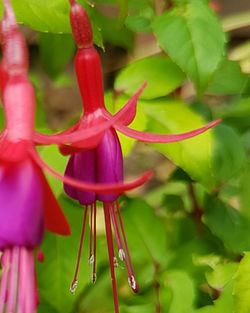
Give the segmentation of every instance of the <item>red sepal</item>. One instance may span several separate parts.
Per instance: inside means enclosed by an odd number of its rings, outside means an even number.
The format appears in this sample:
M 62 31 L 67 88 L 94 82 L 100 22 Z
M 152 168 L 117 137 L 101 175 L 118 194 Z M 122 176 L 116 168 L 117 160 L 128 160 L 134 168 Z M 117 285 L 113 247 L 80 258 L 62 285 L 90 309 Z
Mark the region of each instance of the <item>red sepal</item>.
M 203 133 L 213 127 L 220 123 L 222 121 L 219 119 L 209 123 L 203 127 L 188 132 L 177 134 L 157 134 L 135 130 L 122 125 L 116 125 L 115 128 L 119 131 L 127 136 L 140 141 L 150 143 L 167 143 L 176 142 L 191 138 L 198 135 Z
M 43 173 L 40 168 L 36 166 L 38 169 L 41 179 L 43 187 L 44 195 L 44 209 L 45 227 L 48 231 L 61 235 L 70 235 L 71 231 L 70 232 L 70 227 L 64 214 L 50 187 Z
M 23 160 L 28 157 L 28 151 L 30 144 L 28 141 L 24 141 L 24 140 L 17 142 L 12 142 L 3 138 L 0 142 L 0 160 L 10 162 L 18 162 Z

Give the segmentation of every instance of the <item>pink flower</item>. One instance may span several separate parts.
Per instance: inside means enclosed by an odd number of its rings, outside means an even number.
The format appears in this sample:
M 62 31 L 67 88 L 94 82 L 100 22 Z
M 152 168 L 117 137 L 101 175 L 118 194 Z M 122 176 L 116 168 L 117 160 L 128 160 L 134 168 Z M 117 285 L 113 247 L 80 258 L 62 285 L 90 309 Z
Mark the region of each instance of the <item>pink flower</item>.
M 130 137 L 146 142 L 168 143 L 187 139 L 202 133 L 219 123 L 219 121 L 215 121 L 199 129 L 182 134 L 172 135 L 155 134 L 133 130 L 128 127 L 135 117 L 136 113 L 136 104 L 139 96 L 145 87 L 145 83 L 123 108 L 114 117 L 105 109 L 101 65 L 100 58 L 93 45 L 92 31 L 89 19 L 85 11 L 75 0 L 71 0 L 70 19 L 74 37 L 78 47 L 75 59 L 75 68 L 84 108 L 84 114 L 78 123 L 71 128 L 71 135 L 79 134 L 78 140 L 72 138 L 71 144 L 61 146 L 61 152 L 66 155 L 71 154 L 65 173 L 66 177 L 71 177 L 80 181 L 93 184 L 106 184 L 106 186 L 123 183 L 123 158 L 120 143 L 116 132 L 117 130 Z M 110 267 L 115 309 L 115 313 L 119 312 L 118 298 L 115 277 L 115 268 L 117 264 L 113 243 L 113 231 L 117 244 L 118 256 L 125 264 L 128 274 L 128 282 L 134 292 L 138 292 L 139 288 L 131 260 L 121 215 L 117 194 L 107 189 L 104 195 L 104 188 L 101 193 L 94 189 L 90 191 L 84 191 L 68 185 L 66 181 L 64 188 L 69 197 L 79 201 L 84 207 L 83 225 L 75 273 L 71 288 L 72 293 L 76 290 L 78 279 L 78 273 L 87 217 L 88 213 L 90 217 L 90 245 L 89 262 L 93 267 L 92 282 L 96 281 L 96 202 L 100 200 L 103 204 Z M 101 127 L 109 122 L 113 122 L 92 140 L 80 136 L 81 130 L 87 132 L 90 128 Z M 36 134 L 37 142 L 45 142 L 47 137 Z M 120 192 L 124 192 L 126 188 L 121 188 Z
M 8 0 L 4 0 L 5 14 L 1 26 L 1 38 L 3 57 L 0 72 L 0 84 L 5 120 L 5 128 L 0 135 L 0 242 L 2 274 L 0 282 L 0 312 L 13 312 L 17 309 L 21 313 L 34 313 L 37 307 L 38 291 L 35 278 L 34 253 L 41 244 L 45 229 L 60 235 L 70 235 L 70 229 L 67 221 L 47 182 L 42 169 L 46 169 L 55 176 L 70 185 L 79 188 L 84 191 L 109 192 L 120 193 L 124 188 L 128 190 L 145 182 L 151 174 L 147 173 L 132 184 L 112 184 L 108 186 L 82 183 L 71 178 L 62 176 L 51 168 L 41 160 L 35 149 L 35 133 L 34 129 L 35 99 L 34 90 L 28 79 L 27 73 L 28 69 L 28 53 L 24 38 L 18 29 L 13 11 Z M 103 130 L 110 126 L 110 121 L 100 130 L 100 126 L 91 129 L 86 138 L 102 136 Z M 63 134 L 52 136 L 53 140 L 57 141 L 63 144 L 70 142 L 67 131 Z M 80 135 L 76 133 L 74 139 Z

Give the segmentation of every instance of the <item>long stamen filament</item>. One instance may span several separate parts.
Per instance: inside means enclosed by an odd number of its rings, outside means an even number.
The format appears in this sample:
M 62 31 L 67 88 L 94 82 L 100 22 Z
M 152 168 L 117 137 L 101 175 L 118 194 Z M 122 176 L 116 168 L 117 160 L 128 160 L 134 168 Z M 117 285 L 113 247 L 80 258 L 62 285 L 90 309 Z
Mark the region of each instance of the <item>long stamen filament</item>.
M 8 292 L 7 307 L 7 312 L 15 312 L 17 298 L 18 288 L 18 274 L 19 254 L 19 249 L 18 247 L 14 247 L 11 254 L 11 261 L 10 276 Z
M 89 252 L 89 263 L 90 265 L 93 264 L 93 257 L 94 257 L 92 252 L 93 240 L 93 205 L 91 205 L 90 212 L 90 237 Z
M 114 255 L 113 240 L 111 224 L 110 215 L 110 203 L 104 203 L 103 205 L 104 209 L 104 213 L 106 230 L 106 234 L 108 250 L 109 257 L 110 269 L 111 276 L 112 286 L 114 301 L 115 313 L 119 313 L 119 309 L 118 298 L 116 283 L 115 277 L 114 266 Z
M 36 305 L 36 301 L 35 303 L 36 298 L 35 289 L 36 291 L 35 280 L 35 274 L 34 259 L 33 252 L 26 249 L 27 248 L 22 248 L 24 253 L 26 256 L 26 265 L 25 263 L 26 269 L 26 275 L 28 276 L 26 284 L 26 294 L 31 295 L 30 297 L 25 296 L 25 301 L 26 299 L 24 312 L 30 313 L 34 313 Z
M 1 281 L 0 300 L 0 313 L 3 313 L 7 295 L 8 285 L 10 270 L 11 252 L 10 248 L 9 250 L 5 250 L 3 255 L 1 259 L 2 268 L 3 273 L 2 274 Z
M 116 238 L 117 243 L 118 247 L 118 251 L 119 257 L 122 261 L 124 261 L 127 271 L 128 275 L 128 282 L 132 289 L 135 285 L 135 281 L 133 269 L 131 266 L 131 262 L 129 262 L 129 255 L 127 252 L 126 247 L 124 252 L 123 244 L 124 245 L 121 238 L 120 231 L 115 212 L 114 204 L 112 204 L 110 213 L 111 213 L 112 220 Z M 128 254 L 127 255 L 128 257 L 126 257 L 126 254 Z
M 96 203 L 94 203 L 94 244 L 93 242 L 94 246 L 93 250 L 94 252 L 94 260 L 93 267 L 92 282 L 95 283 L 96 281 L 97 276 L 96 273 L 96 212 L 97 208 L 96 207 Z
M 84 237 L 86 225 L 87 214 L 88 210 L 88 206 L 86 205 L 84 210 L 84 214 L 83 219 L 82 228 L 80 240 L 78 252 L 76 266 L 73 280 L 71 284 L 70 291 L 71 293 L 75 293 L 77 287 L 78 281 L 78 275 L 80 264 L 81 257 L 82 251 L 82 249 Z
M 125 259 L 125 253 L 123 249 L 122 239 L 121 238 L 119 229 L 117 221 L 115 214 L 114 208 L 114 204 L 112 203 L 110 206 L 110 213 L 113 226 L 116 240 L 118 248 L 119 259 L 120 258 L 123 262 Z
M 136 293 L 139 291 L 139 286 L 136 280 L 135 274 L 131 259 L 130 255 L 127 241 L 126 237 L 123 223 L 122 219 L 121 214 L 119 203 L 120 202 L 116 201 L 116 209 L 120 225 L 121 230 L 122 232 L 123 240 L 125 247 L 126 258 L 124 259 L 128 261 L 128 266 L 125 262 L 127 268 L 129 277 L 128 278 L 128 282 L 132 290 Z

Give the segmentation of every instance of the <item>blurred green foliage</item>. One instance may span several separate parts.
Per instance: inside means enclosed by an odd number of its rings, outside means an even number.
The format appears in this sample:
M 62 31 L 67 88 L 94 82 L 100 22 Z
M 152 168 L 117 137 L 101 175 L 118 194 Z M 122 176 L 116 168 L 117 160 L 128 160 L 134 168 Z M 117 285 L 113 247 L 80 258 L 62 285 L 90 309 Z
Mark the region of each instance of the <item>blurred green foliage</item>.
M 81 4 L 88 10 L 93 24 L 96 44 L 101 47 L 108 43 L 128 51 L 133 51 L 136 36 L 140 33 L 153 34 L 162 49 L 159 54 L 131 62 L 115 76 L 114 85 L 115 93 L 108 91 L 105 98 L 107 107 L 112 114 L 121 107 L 145 80 L 148 84 L 138 104 L 138 116 L 132 125 L 134 129 L 163 133 L 178 133 L 197 128 L 207 123 L 207 118 L 223 118 L 221 125 L 198 137 L 177 143 L 149 145 L 175 165 L 175 170 L 167 179 L 151 187 L 141 196 L 124 196 L 122 212 L 132 258 L 141 288 L 139 295 L 132 295 L 129 289 L 123 264 L 116 269 L 121 313 L 250 313 L 250 170 L 249 161 L 250 141 L 250 92 L 249 73 L 242 73 L 240 60 L 233 61 L 228 58 L 228 46 L 220 18 L 212 11 L 207 0 L 175 0 L 169 9 L 163 7 L 160 13 L 155 11 L 155 2 L 148 0 L 105 0 L 91 1 L 95 7 L 82 0 Z M 49 177 L 51 186 L 64 209 L 72 227 L 72 236 L 66 239 L 47 234 L 42 248 L 45 253 L 45 262 L 37 265 L 41 305 L 38 312 L 55 313 L 113 313 L 113 304 L 104 233 L 100 222 L 98 232 L 98 278 L 94 287 L 89 284 L 90 271 L 87 261 L 88 235 L 84 246 L 78 290 L 75 295 L 70 294 L 69 289 L 74 270 L 83 210 L 79 205 L 62 194 L 62 184 Z M 12 0 L 18 21 L 39 32 L 39 49 L 42 66 L 53 81 L 59 78 L 73 57 L 74 47 L 70 34 L 68 1 L 62 0 Z M 41 148 L 41 157 L 63 174 L 67 159 L 59 154 L 56 147 Z M 37 92 L 37 128 L 49 131 L 42 106 L 41 83 L 34 72 L 31 76 Z M 133 140 L 120 135 L 124 154 L 129 156 L 136 144 Z M 105 13 L 110 6 L 116 13 L 111 16 Z M 185 96 L 185 90 L 191 90 L 191 96 Z M 102 222 L 102 211 L 100 207 L 99 214 Z

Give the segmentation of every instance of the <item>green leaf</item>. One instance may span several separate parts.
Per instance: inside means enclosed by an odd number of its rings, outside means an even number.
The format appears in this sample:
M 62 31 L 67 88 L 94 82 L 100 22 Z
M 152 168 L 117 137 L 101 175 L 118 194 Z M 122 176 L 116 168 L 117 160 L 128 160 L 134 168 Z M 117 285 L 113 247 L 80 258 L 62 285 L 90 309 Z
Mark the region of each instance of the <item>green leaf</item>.
M 42 312 L 51 313 L 60 313 L 60 312 L 50 305 L 44 301 L 43 301 L 39 304 L 38 309 L 38 313 L 44 313 Z
M 59 0 L 52 1 L 46 0 L 42 1 L 30 0 L 26 0 L 20 1 L 16 0 L 12 0 L 11 3 L 14 9 L 16 16 L 18 22 L 23 23 L 28 26 L 34 29 L 40 31 L 45 32 L 64 33 L 62 32 L 70 33 L 70 28 L 68 15 L 69 13 L 69 4 L 67 1 Z M 3 9 L 2 4 L 0 4 L 0 8 L 1 14 Z
M 151 30 L 151 22 L 154 16 L 154 11 L 151 5 L 146 5 L 141 8 L 137 14 L 132 14 L 128 16 L 127 17 L 125 23 L 126 26 L 134 32 L 150 32 Z
M 16 16 L 18 22 L 24 24 L 33 29 L 41 32 L 62 34 L 63 33 L 71 33 L 71 29 L 69 19 L 69 1 L 61 0 L 52 0 L 54 1 L 46 0 L 41 1 L 35 0 L 25 0 L 21 1 L 17 0 L 12 0 L 11 3 L 15 12 Z M 93 8 L 86 4 L 86 1 L 82 0 L 78 2 L 85 5 L 84 6 L 90 16 L 93 23 L 92 25 L 94 32 L 94 41 L 98 46 L 103 47 L 102 39 L 98 28 L 95 19 L 95 12 Z M 0 17 L 3 13 L 3 6 L 0 2 Z
M 160 299 L 164 303 L 164 299 L 161 299 L 167 292 L 166 288 L 170 289 L 171 296 L 170 297 L 170 301 L 168 313 L 190 313 L 193 309 L 193 307 L 196 295 L 194 284 L 192 279 L 186 272 L 182 271 L 170 271 L 163 274 L 161 280 L 160 279 L 161 286 L 160 290 L 161 294 L 160 295 Z
M 229 313 L 236 313 L 234 310 L 233 291 L 233 282 L 230 282 L 221 293 L 218 299 L 214 301 L 214 305 L 212 306 L 207 306 L 194 311 L 191 313 L 220 313 L 224 312 Z
M 250 200 L 250 163 L 248 160 L 248 163 L 244 170 L 242 177 L 241 176 L 240 187 L 239 195 L 240 201 L 240 205 L 242 214 L 250 220 L 250 204 L 249 206 Z
M 96 11 L 94 17 L 96 24 L 100 27 L 103 38 L 104 41 L 110 43 L 115 46 L 121 47 L 127 50 L 131 50 L 131 49 L 133 45 L 133 35 L 130 30 L 129 30 L 116 19 L 105 16 L 100 13 Z
M 233 287 L 233 283 L 231 280 L 231 282 L 227 284 L 219 298 L 215 301 L 214 302 L 214 312 L 212 313 L 219 313 L 223 312 L 232 313 L 236 313 L 234 310 L 234 306 Z M 240 313 L 239 311 L 238 313 Z
M 240 98 L 240 99 L 234 102 L 227 110 L 225 107 L 221 115 L 221 116 L 225 122 L 239 131 L 244 133 L 250 129 L 250 122 L 249 124 L 250 116 L 250 98 Z
M 53 78 L 59 75 L 63 71 L 65 66 L 72 57 L 75 50 L 75 45 L 73 39 L 71 35 L 63 34 L 60 35 L 56 34 L 49 34 L 41 33 L 39 37 L 40 54 L 43 67 L 49 75 Z
M 145 305 L 131 306 L 127 306 L 125 307 L 121 306 L 120 311 L 120 313 L 151 313 L 153 312 L 155 308 L 154 304 L 147 304 Z
M 167 144 L 157 144 L 151 145 L 157 150 L 166 156 L 185 171 L 192 179 L 202 183 L 209 191 L 238 173 L 243 166 L 245 161 L 245 152 L 242 144 L 236 133 L 230 128 L 223 125 L 219 125 L 203 134 L 193 138 L 175 143 Z M 198 114 L 193 111 L 185 104 L 179 101 L 156 100 L 148 102 L 142 101 L 138 103 L 144 107 L 146 114 L 150 117 L 148 130 L 155 133 L 180 133 L 201 127 L 206 122 Z
M 250 254 L 248 251 L 244 256 L 240 263 L 237 273 L 236 273 L 234 289 L 235 309 L 234 313 L 249 313 L 250 311 Z
M 144 264 L 146 258 L 148 262 L 152 262 L 160 264 L 165 264 L 166 260 L 166 256 L 165 254 L 167 246 L 167 238 L 163 235 L 165 231 L 164 226 L 163 220 L 158 217 L 155 213 L 153 208 L 147 204 L 144 200 L 140 199 L 135 199 L 129 201 L 124 208 L 122 212 L 127 235 L 130 246 L 131 254 L 133 259 L 142 264 Z M 141 214 L 143 217 L 143 223 L 141 218 Z M 151 226 L 153 222 L 154 227 Z
M 47 303 L 50 307 L 59 312 L 69 313 L 73 311 L 74 304 L 81 290 L 89 281 L 90 274 L 87 266 L 80 266 L 78 289 L 76 295 L 73 295 L 68 291 L 73 277 L 75 266 L 81 228 L 81 221 L 83 213 L 83 210 L 81 206 L 65 197 L 61 197 L 60 202 L 65 212 L 71 226 L 71 236 L 67 237 L 58 236 L 47 232 L 41 249 L 44 253 L 45 257 L 44 263 L 37 263 L 39 291 L 42 303 Z M 82 259 L 87 260 L 88 249 L 83 249 L 83 254 Z
M 239 94 L 243 93 L 248 81 L 249 77 L 247 74 L 242 73 L 239 63 L 235 61 L 223 60 L 219 67 L 216 71 L 207 89 L 207 93 L 211 94 L 220 95 L 224 95 Z
M 241 174 L 241 170 L 244 168 L 246 160 L 246 153 L 241 139 L 235 131 L 231 128 L 222 124 L 223 125 L 218 125 L 214 131 L 214 141 L 211 147 L 212 151 L 212 160 L 211 167 L 213 176 L 216 183 L 218 185 L 227 181 L 233 177 Z
M 207 307 L 203 307 L 192 312 L 193 313 L 215 313 L 214 308 L 213 306 L 205 306 Z
M 140 98 L 147 99 L 151 99 L 164 96 L 168 94 L 173 91 L 180 86 L 185 78 L 185 75 L 181 71 L 169 58 L 158 56 L 154 56 L 152 57 L 148 57 L 135 62 L 129 65 L 119 73 L 116 79 L 115 84 L 115 89 L 119 91 L 123 89 L 126 94 L 130 95 L 134 94 L 137 89 L 141 86 L 143 82 L 147 81 L 147 85 Z
M 238 268 L 238 263 L 237 263 L 229 262 L 231 263 L 222 264 L 218 264 L 212 272 L 210 272 L 206 273 L 206 278 L 208 282 L 209 285 L 213 288 L 218 290 L 222 290 L 228 282 L 230 282 L 235 274 Z
M 225 37 L 223 33 L 222 28 L 217 18 L 214 13 L 207 5 L 200 1 L 193 1 L 185 5 L 185 4 L 165 13 L 161 16 L 157 17 L 153 25 L 154 32 L 162 48 L 188 76 L 196 86 L 198 93 L 202 93 L 206 88 L 212 76 L 219 64 L 224 53 L 224 49 Z
M 249 235 L 250 229 L 250 221 L 243 216 L 240 212 L 236 210 L 232 207 L 217 199 L 212 197 L 208 197 L 205 204 L 205 208 L 203 218 L 203 222 L 208 226 L 212 233 L 216 236 L 223 242 L 226 247 L 232 251 L 237 253 L 241 253 L 245 251 L 250 249 L 250 239 Z

